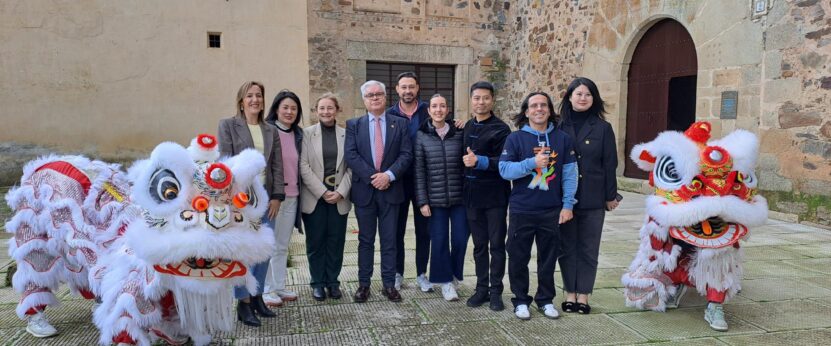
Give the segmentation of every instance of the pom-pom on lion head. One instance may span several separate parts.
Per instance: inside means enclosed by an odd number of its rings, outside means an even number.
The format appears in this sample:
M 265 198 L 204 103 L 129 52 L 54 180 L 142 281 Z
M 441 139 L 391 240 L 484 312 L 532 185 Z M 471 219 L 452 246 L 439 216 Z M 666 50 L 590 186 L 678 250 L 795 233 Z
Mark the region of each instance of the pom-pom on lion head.
M 764 198 L 756 195 L 757 180 L 754 171 L 758 154 L 759 141 L 755 135 L 745 130 L 737 130 L 719 140 L 710 140 L 711 125 L 707 122 L 696 122 L 683 133 L 672 131 L 661 132 L 652 142 L 635 145 L 629 157 L 642 169 L 649 172 L 649 184 L 655 187 L 656 194 L 647 200 L 647 214 L 662 226 L 670 226 L 670 235 L 701 247 L 721 247 L 733 244 L 748 232 L 746 226 L 763 224 L 767 217 L 767 204 Z

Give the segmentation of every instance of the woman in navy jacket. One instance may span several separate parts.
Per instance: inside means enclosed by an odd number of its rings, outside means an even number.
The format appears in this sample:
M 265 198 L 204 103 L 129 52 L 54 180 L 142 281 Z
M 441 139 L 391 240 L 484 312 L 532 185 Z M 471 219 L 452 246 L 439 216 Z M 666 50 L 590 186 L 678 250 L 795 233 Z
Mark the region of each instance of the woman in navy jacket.
M 606 211 L 614 210 L 618 205 L 616 178 L 617 154 L 615 137 L 611 125 L 604 119 L 605 105 L 594 82 L 584 77 L 578 77 L 570 83 L 561 103 L 560 112 L 562 119 L 560 128 L 573 139 L 578 164 L 579 180 L 576 197 L 578 202 L 574 207 L 574 218 L 569 222 L 561 226 L 562 253 L 559 262 L 566 296 L 562 306 L 563 312 L 576 312 L 587 315 L 591 309 L 588 303 L 589 296 L 592 292 L 596 276 L 602 228 Z

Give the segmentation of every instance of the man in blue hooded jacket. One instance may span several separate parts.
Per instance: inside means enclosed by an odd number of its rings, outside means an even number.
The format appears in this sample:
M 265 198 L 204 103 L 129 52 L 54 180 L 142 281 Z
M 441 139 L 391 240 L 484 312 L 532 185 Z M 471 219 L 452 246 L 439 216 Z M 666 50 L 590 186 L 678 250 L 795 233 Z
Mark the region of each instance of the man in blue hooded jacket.
M 499 163 L 499 172 L 504 179 L 511 180 L 513 185 L 509 201 L 509 223 L 507 244 L 509 280 L 513 296 L 512 301 L 517 318 L 525 320 L 530 319 L 529 305 L 533 299 L 528 295 L 529 285 L 529 273 L 528 266 L 532 245 L 536 240 L 537 256 L 538 287 L 534 299 L 539 310 L 548 318 L 559 318 L 559 313 L 552 303 L 555 295 L 554 273 L 559 234 L 559 225 L 571 219 L 577 185 L 578 170 L 572 140 L 563 132 L 557 129 L 551 117 L 555 114 L 551 98 L 543 92 L 533 92 L 524 99 L 520 112 L 514 119 L 518 130 L 508 135 Z

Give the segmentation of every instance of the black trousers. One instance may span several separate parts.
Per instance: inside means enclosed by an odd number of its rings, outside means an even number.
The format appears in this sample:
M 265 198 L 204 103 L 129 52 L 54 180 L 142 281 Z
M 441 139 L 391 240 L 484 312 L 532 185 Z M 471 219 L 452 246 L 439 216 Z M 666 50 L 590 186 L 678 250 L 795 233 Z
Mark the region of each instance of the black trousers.
M 359 226 L 358 264 L 359 268 L 358 274 L 360 286 L 369 286 L 374 268 L 374 248 L 376 232 L 380 235 L 381 265 L 381 278 L 385 288 L 393 287 L 395 278 L 395 264 L 397 248 L 395 239 L 398 216 L 398 209 L 401 204 L 394 204 L 384 203 L 374 199 L 368 206 L 354 208 Z
M 415 257 L 416 271 L 417 275 L 424 274 L 427 272 L 428 263 L 430 252 L 430 235 L 428 225 L 428 218 L 424 217 L 416 205 L 415 198 L 415 178 L 412 176 L 405 175 L 403 179 L 405 195 L 405 202 L 401 203 L 398 212 L 398 219 L 396 241 L 398 252 L 396 258 L 396 272 L 403 275 L 405 268 L 405 250 L 404 241 L 410 208 L 411 204 L 414 220 L 416 248 L 415 251 Z
M 501 295 L 504 289 L 502 281 L 505 273 L 506 257 L 505 245 L 507 229 L 507 206 L 492 208 L 467 208 L 467 219 L 474 246 L 473 253 L 475 265 L 475 271 L 477 278 L 476 291 L 490 292 L 490 294 Z
M 599 250 L 605 215 L 605 209 L 592 209 L 586 210 L 574 209 L 574 218 L 560 227 L 561 243 L 561 254 L 559 260 L 563 283 L 563 288 L 566 292 L 582 294 L 588 294 L 592 293 L 597 273 Z
M 338 279 L 342 267 L 347 221 L 347 215 L 341 215 L 336 204 L 330 204 L 320 199 L 311 214 L 301 214 L 305 227 L 306 249 L 311 280 L 310 284 L 312 288 L 333 287 L 339 287 L 340 283 Z
M 528 295 L 529 287 L 529 273 L 528 264 L 530 260 L 532 244 L 536 241 L 537 253 L 537 268 L 538 286 L 533 299 L 539 307 L 552 303 L 553 299 L 556 294 L 554 275 L 559 234 L 558 221 L 560 210 L 536 214 L 517 214 L 511 213 L 508 232 L 507 250 L 509 257 L 509 279 L 512 292 L 514 296 L 511 300 L 514 306 L 531 304 L 532 298 Z

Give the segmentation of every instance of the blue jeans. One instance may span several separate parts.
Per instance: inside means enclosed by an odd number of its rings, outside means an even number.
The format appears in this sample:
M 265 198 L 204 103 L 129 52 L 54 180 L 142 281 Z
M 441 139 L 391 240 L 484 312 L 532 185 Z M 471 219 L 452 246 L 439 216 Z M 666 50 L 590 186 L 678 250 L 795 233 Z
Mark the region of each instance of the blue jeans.
M 465 205 L 457 205 L 446 208 L 431 208 L 431 216 L 429 220 L 429 227 L 431 247 L 430 270 L 430 283 L 449 283 L 455 278 L 460 281 L 463 279 L 464 258 L 469 235 Z
M 262 295 L 269 266 L 269 260 L 265 260 L 265 261 L 251 265 L 250 264 L 248 269 L 255 278 L 257 282 L 257 296 Z M 249 298 L 251 294 L 244 285 L 242 286 L 236 286 L 234 289 L 234 297 L 239 300 Z M 262 224 L 272 226 L 271 222 L 268 218 L 268 213 L 266 212 L 262 219 Z

